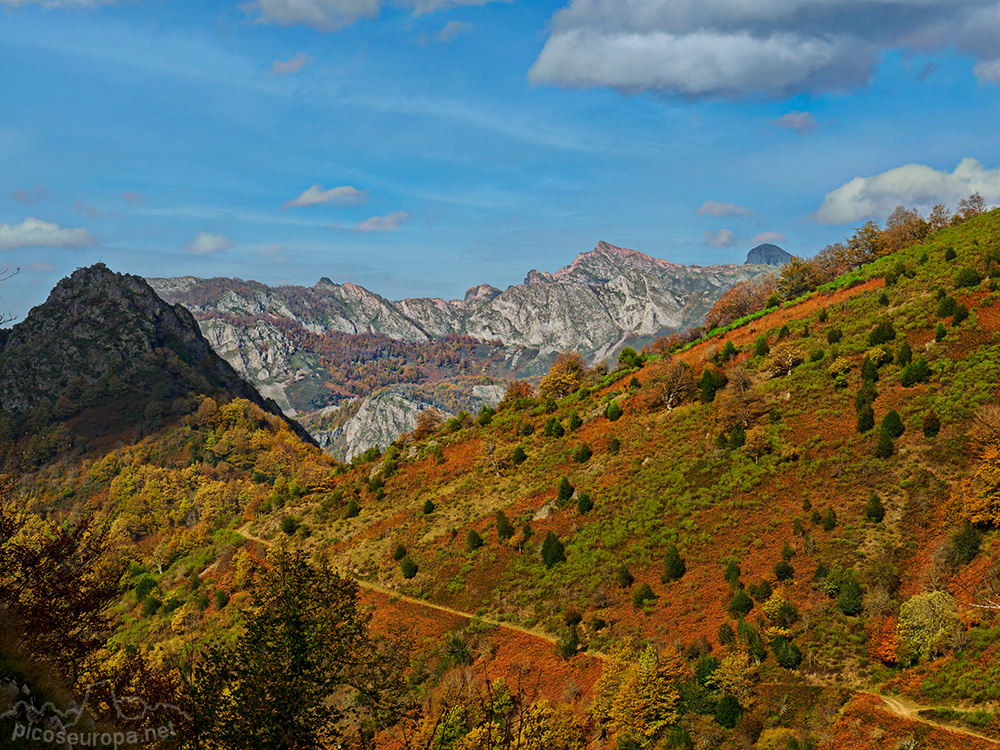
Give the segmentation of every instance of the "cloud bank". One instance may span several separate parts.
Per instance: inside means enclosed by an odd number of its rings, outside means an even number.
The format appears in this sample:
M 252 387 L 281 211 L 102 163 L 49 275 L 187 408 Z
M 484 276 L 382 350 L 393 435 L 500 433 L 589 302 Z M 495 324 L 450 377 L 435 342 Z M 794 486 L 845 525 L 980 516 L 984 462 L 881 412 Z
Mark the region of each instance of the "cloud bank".
M 870 177 L 857 177 L 827 194 L 820 208 L 808 217 L 825 224 L 839 224 L 855 222 L 871 218 L 882 219 L 889 215 L 895 207 L 902 204 L 925 213 L 939 202 L 954 208 L 960 200 L 976 192 L 980 193 L 989 205 L 1000 203 L 1000 169 L 987 169 L 976 159 L 966 158 L 950 173 L 919 164 L 907 164 Z
M 63 228 L 56 224 L 30 217 L 18 225 L 0 224 L 0 251 L 28 247 L 47 247 L 80 248 L 96 244 L 96 239 L 85 228 Z
M 286 61 L 274 60 L 271 71 L 271 75 L 288 75 L 296 73 L 313 60 L 312 56 L 300 51 L 297 55 Z
M 364 19 L 371 20 L 377 18 L 385 0 L 252 0 L 240 6 L 257 23 L 274 24 L 286 26 L 306 25 L 324 32 L 338 31 Z M 500 1 L 507 2 L 511 0 L 406 0 L 400 4 L 412 7 L 414 16 L 455 7 L 474 6 Z M 7 3 L 11 0 L 0 0 Z
M 703 241 L 709 245 L 718 248 L 728 247 L 734 245 L 738 240 L 733 230 L 724 228 L 716 231 L 704 231 L 702 234 Z
M 686 97 L 741 99 L 753 95 L 773 97 L 849 89 L 866 84 L 883 50 L 905 49 L 923 53 L 940 53 L 953 47 L 977 60 L 976 75 L 982 80 L 997 81 L 1000 76 L 1000 18 L 994 0 L 954 0 L 944 3 L 927 0 L 757 0 L 651 0 L 624 3 L 619 0 L 575 0 L 553 16 L 551 34 L 527 77 L 534 83 L 572 88 L 611 87 L 626 93 L 645 91 Z
M 734 204 L 714 201 L 707 201 L 698 209 L 697 214 L 702 215 L 709 215 L 717 217 L 738 216 L 748 216 L 753 214 L 753 211 L 745 207 Z

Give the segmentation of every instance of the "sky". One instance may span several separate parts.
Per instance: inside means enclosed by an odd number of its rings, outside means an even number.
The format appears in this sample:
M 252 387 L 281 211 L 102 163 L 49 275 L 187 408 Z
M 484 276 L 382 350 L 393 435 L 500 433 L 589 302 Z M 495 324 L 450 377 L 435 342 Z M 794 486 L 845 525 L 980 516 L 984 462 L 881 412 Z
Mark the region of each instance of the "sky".
M 459 298 L 474 284 L 520 284 L 529 269 L 554 271 L 603 241 L 684 264 L 742 263 L 753 245 L 772 241 L 795 255 L 810 256 L 870 218 L 882 220 L 900 203 L 925 212 L 979 191 L 991 205 L 1000 203 L 1000 6 L 989 0 L 338 0 L 0 0 L 0 270 L 19 271 L 0 283 L 0 315 L 23 319 L 61 277 L 100 260 L 114 270 L 148 276 L 230 276 L 276 284 L 312 285 L 321 277 L 357 283 L 389 299 L 419 296 Z

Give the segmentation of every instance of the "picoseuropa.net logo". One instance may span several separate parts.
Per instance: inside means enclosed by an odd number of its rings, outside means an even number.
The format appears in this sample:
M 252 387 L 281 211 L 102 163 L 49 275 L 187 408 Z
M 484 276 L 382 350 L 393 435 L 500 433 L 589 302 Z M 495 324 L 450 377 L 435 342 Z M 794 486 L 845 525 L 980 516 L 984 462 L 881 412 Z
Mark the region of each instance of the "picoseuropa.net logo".
M 113 685 L 105 681 L 88 685 L 82 702 L 71 704 L 64 712 L 50 701 L 39 707 L 23 697 L 15 701 L 11 709 L 1 714 L 0 719 L 11 728 L 9 736 L 12 743 L 36 743 L 75 750 L 79 748 L 127 748 L 151 744 L 176 735 L 179 725 L 191 717 L 175 705 L 163 703 L 151 705 L 141 698 L 134 696 L 117 696 Z M 115 731 L 108 731 L 81 726 L 81 720 L 85 715 L 88 702 L 102 687 L 109 694 L 108 700 L 117 718 Z M 14 696 L 22 693 L 13 682 L 7 682 L 8 695 Z

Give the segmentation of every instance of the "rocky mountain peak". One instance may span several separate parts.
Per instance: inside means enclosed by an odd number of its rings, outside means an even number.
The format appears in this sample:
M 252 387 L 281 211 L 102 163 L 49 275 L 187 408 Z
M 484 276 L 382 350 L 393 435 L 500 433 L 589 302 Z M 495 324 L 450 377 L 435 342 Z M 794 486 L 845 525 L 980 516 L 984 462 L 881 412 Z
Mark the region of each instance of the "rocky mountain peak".
M 763 243 L 751 249 L 748 253 L 745 264 L 775 265 L 779 266 L 785 264 L 793 257 L 779 246 L 769 243 Z

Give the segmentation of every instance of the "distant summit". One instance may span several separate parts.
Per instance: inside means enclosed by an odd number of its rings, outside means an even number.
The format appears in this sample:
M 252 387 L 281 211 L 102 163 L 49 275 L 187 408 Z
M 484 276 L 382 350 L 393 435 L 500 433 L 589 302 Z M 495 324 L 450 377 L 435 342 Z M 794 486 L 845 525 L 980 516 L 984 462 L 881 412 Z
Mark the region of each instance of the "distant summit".
M 771 265 L 780 266 L 786 264 L 793 257 L 779 246 L 769 243 L 763 243 L 751 249 L 748 253 L 745 264 Z

